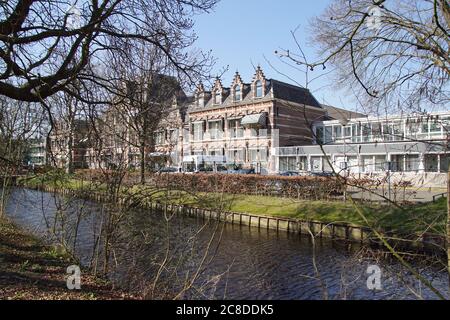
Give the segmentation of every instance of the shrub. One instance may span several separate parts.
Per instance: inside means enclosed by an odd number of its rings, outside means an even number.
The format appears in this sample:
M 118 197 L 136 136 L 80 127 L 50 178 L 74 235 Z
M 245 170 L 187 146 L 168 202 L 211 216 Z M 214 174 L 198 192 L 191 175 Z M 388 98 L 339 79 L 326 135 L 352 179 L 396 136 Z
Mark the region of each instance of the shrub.
M 147 182 L 157 187 L 195 192 L 221 192 L 235 194 L 270 195 L 302 199 L 312 199 L 317 200 L 326 199 L 330 199 L 343 193 L 343 186 L 333 177 L 317 177 L 295 176 L 286 177 L 276 176 L 247 175 L 231 174 L 192 174 L 177 173 L 173 174 L 150 174 Z

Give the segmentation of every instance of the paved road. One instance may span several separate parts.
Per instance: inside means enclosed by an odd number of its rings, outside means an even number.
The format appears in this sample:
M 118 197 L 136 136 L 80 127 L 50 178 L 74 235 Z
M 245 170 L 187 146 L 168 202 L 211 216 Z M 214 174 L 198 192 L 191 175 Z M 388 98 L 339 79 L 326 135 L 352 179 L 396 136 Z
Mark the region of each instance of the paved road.
M 428 202 L 433 201 L 433 196 L 439 197 L 440 194 L 447 192 L 446 188 L 409 188 L 404 192 L 403 190 L 391 191 L 391 200 L 403 201 L 404 200 L 412 202 Z M 384 197 L 389 198 L 389 193 L 387 188 L 382 189 L 380 188 L 373 191 L 377 194 L 371 193 L 371 194 L 367 191 L 358 191 L 354 190 L 350 191 L 351 195 L 356 199 L 365 199 L 379 201 L 385 201 L 383 197 L 378 195 L 384 195 Z

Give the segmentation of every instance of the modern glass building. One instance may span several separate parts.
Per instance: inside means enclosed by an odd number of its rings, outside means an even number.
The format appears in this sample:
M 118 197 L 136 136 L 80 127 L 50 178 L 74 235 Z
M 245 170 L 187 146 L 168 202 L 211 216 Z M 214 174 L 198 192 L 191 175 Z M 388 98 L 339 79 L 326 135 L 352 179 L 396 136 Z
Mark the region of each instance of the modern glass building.
M 315 144 L 308 146 L 280 147 L 275 151 L 277 159 L 277 171 L 316 172 L 335 172 L 341 174 L 382 174 L 386 172 L 423 173 L 443 173 L 448 171 L 450 158 L 449 142 L 450 124 L 450 111 L 420 115 L 376 117 L 362 117 L 351 119 L 339 119 L 315 122 L 312 127 Z

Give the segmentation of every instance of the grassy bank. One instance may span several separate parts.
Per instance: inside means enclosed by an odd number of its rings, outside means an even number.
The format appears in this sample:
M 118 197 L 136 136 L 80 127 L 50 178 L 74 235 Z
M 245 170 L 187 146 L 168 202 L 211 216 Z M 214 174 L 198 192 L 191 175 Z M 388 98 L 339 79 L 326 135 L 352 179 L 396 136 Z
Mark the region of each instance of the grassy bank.
M 53 299 L 57 300 L 66 299 L 119 299 L 134 298 L 118 290 L 113 290 L 108 283 L 91 275 L 88 271 L 82 269 L 81 282 L 81 290 L 68 290 L 66 286 L 66 268 L 73 263 L 67 254 L 58 252 L 57 248 L 43 245 L 41 241 L 22 230 L 5 218 L 0 218 L 0 299 Z
M 237 212 L 278 217 L 285 217 L 306 220 L 312 220 L 324 222 L 331 222 L 348 223 L 360 226 L 367 226 L 350 201 L 316 201 L 257 195 L 209 193 L 191 193 L 180 191 L 160 192 L 148 186 L 136 185 L 130 188 L 122 187 L 122 193 L 133 196 L 137 202 L 157 201 L 165 203 L 181 204 L 205 208 L 218 209 Z M 400 234 L 423 233 L 445 234 L 446 209 L 446 199 L 442 198 L 435 202 L 431 203 L 404 205 L 400 208 L 393 206 L 364 202 L 357 204 L 363 211 L 370 225 L 380 230 L 396 232 Z M 74 190 L 82 190 L 103 191 L 105 187 L 100 184 L 81 181 L 69 176 L 61 176 L 48 175 L 27 180 L 27 186 L 36 187 L 41 184 Z
M 265 196 L 239 195 L 223 195 L 214 193 L 193 195 L 178 192 L 174 192 L 169 195 L 161 193 L 152 196 L 163 203 L 167 198 L 170 203 L 184 204 L 199 207 L 216 208 L 220 206 L 224 209 L 230 211 L 279 217 L 284 217 L 305 220 L 312 220 L 324 222 L 340 222 L 363 226 L 367 226 L 365 222 L 357 212 L 354 205 L 349 201 L 314 201 Z M 401 234 L 420 233 L 425 232 L 437 234 L 445 234 L 445 226 L 447 211 L 446 199 L 442 198 L 432 203 L 410 204 L 398 207 L 372 203 L 358 203 L 357 206 L 362 209 L 370 225 L 380 230 L 387 230 Z

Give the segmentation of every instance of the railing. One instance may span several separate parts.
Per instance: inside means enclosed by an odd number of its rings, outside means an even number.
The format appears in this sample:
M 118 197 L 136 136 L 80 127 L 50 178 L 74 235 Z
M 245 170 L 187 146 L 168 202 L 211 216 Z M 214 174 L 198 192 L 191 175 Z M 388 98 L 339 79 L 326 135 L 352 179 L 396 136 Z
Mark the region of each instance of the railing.
M 297 154 L 297 147 L 281 147 L 275 149 L 275 155 L 280 156 L 296 156 Z
M 189 139 L 184 138 L 184 143 L 193 142 L 198 142 L 220 140 L 257 139 L 270 139 L 271 137 L 270 133 L 267 132 L 267 129 L 262 129 L 257 133 L 253 131 L 241 129 L 230 129 L 226 131 L 211 129 L 206 131 L 201 134 L 194 135 L 190 135 Z
M 432 196 L 432 201 L 434 202 L 438 199 L 443 197 L 447 197 L 449 195 L 447 194 L 449 193 L 446 192 L 442 193 L 435 195 Z

